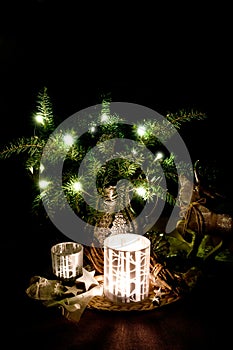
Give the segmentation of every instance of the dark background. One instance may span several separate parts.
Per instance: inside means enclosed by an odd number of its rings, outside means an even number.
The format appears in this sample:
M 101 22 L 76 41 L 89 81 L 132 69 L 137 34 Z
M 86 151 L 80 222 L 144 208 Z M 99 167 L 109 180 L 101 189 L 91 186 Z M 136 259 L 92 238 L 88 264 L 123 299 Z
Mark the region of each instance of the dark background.
M 176 6 L 168 5 L 161 9 L 148 6 L 117 4 L 112 7 L 101 5 L 79 4 L 75 2 L 33 0 L 20 2 L 12 1 L 1 2 L 0 61 L 0 113 L 1 117 L 0 132 L 1 146 L 17 137 L 33 135 L 32 114 L 36 106 L 36 100 L 39 90 L 46 86 L 53 105 L 55 114 L 60 122 L 80 110 L 101 102 L 104 94 L 110 93 L 114 102 L 129 102 L 144 105 L 164 115 L 168 112 L 176 112 L 181 109 L 201 111 L 207 115 L 207 120 L 188 123 L 180 131 L 194 162 L 198 159 L 204 162 L 209 162 L 222 170 L 218 181 L 219 191 L 228 195 L 232 193 L 231 177 L 231 151 L 232 147 L 231 126 L 231 96 L 232 74 L 230 44 L 230 28 L 227 8 L 204 8 L 194 4 L 180 9 Z M 8 208 L 17 208 L 20 214 L 25 209 L 15 198 L 20 200 L 30 194 L 30 185 L 25 178 L 20 165 L 15 159 L 11 162 L 1 162 L 2 185 Z M 25 199 L 25 204 L 30 207 L 29 201 Z
M 199 157 L 228 158 L 231 112 L 230 108 L 232 75 L 229 30 L 226 18 L 220 25 L 217 21 L 217 11 L 220 19 L 227 15 L 227 9 L 209 12 L 196 6 L 185 9 L 182 14 L 172 12 L 173 8 L 151 11 L 150 7 L 123 7 L 121 3 L 112 9 L 102 6 L 87 5 L 82 7 L 74 2 L 39 0 L 1 3 L 0 71 L 1 75 L 0 93 L 1 101 L 1 136 L 3 140 L 10 140 L 14 137 L 31 133 L 31 116 L 39 89 L 46 85 L 54 106 L 55 114 L 64 119 L 81 109 L 100 102 L 102 94 L 110 92 L 114 101 L 123 101 L 141 104 L 151 108 L 162 114 L 184 108 L 199 110 L 208 115 L 208 122 L 192 126 L 187 138 L 190 142 L 190 152 Z
M 157 5 L 116 3 L 98 4 L 63 1 L 2 1 L 0 8 L 0 147 L 18 137 L 32 135 L 33 129 L 31 116 L 35 108 L 38 91 L 46 85 L 56 114 L 61 121 L 82 109 L 102 102 L 102 94 L 111 93 L 113 102 L 129 102 L 144 105 L 164 115 L 168 112 L 176 112 L 180 109 L 193 109 L 207 114 L 207 120 L 195 122 L 181 130 L 181 134 L 194 161 L 198 159 L 215 164 L 222 172 L 218 182 L 219 191 L 230 197 L 232 193 L 232 130 L 231 124 L 232 114 L 232 67 L 230 10 L 225 7 L 204 8 L 195 2 L 181 7 L 164 3 L 164 9 L 159 9 Z M 11 330 L 25 349 L 35 343 L 37 337 L 42 337 L 39 342 L 47 349 L 54 343 L 65 350 L 65 338 L 68 334 L 73 339 L 76 328 L 36 307 L 25 298 L 24 291 L 31 276 L 43 273 L 50 263 L 49 249 L 53 243 L 65 238 L 50 224 L 45 228 L 39 220 L 31 216 L 31 184 L 24 171 L 23 166 L 17 159 L 1 161 L 1 185 L 2 251 L 9 267 L 3 272 L 4 293 L 11 300 L 15 300 L 21 317 L 25 314 L 26 322 L 13 328 L 16 317 L 14 304 L 8 309 L 7 329 Z M 206 347 L 213 333 L 217 334 L 218 327 L 214 320 L 214 311 L 205 314 L 205 325 L 199 325 L 199 314 L 195 313 L 195 306 L 187 305 L 179 311 L 180 328 L 169 339 L 169 326 L 177 328 L 175 308 L 167 316 L 156 314 L 162 320 L 159 324 L 163 335 L 168 337 L 167 342 L 159 338 L 157 345 L 167 349 L 174 349 L 177 335 L 177 349 L 195 349 L 204 341 Z M 87 332 L 94 329 L 103 334 L 96 314 L 89 328 L 84 322 L 90 322 L 88 312 L 80 326 Z M 122 322 L 118 315 L 112 325 L 127 328 L 127 321 Z M 211 307 L 219 302 L 213 294 L 207 305 Z M 206 291 L 205 298 L 199 305 L 199 309 L 203 309 L 208 298 Z M 138 327 L 138 317 L 135 322 L 127 315 L 132 327 Z M 144 317 L 142 322 L 150 322 L 150 332 L 154 319 Z M 112 316 L 105 316 L 103 325 L 108 326 Z M 219 317 L 223 317 L 224 309 L 218 307 Z M 219 336 L 219 345 L 225 333 L 223 328 Z M 184 316 L 186 307 L 190 313 L 190 319 Z M 64 330 L 58 335 L 61 342 L 55 341 L 58 330 Z M 182 331 L 187 323 L 190 331 Z M 82 345 L 88 343 L 88 339 L 82 339 Z M 41 323 L 47 320 L 41 332 Z M 212 337 L 211 345 L 215 345 Z

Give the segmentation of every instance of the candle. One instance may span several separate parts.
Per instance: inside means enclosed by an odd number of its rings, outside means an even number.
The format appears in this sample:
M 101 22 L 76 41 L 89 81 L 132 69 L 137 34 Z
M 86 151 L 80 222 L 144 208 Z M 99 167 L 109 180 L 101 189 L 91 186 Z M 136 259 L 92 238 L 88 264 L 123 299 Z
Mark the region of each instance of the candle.
M 65 242 L 54 245 L 51 249 L 52 269 L 54 275 L 60 279 L 64 281 L 70 281 L 75 280 L 76 277 L 82 275 L 83 259 L 83 247 L 81 244 L 73 242 Z
M 149 296 L 149 285 L 150 263 L 150 240 L 141 235 L 135 234 L 116 234 L 105 239 L 104 244 L 104 295 L 113 302 L 125 303 L 143 301 L 142 300 Z

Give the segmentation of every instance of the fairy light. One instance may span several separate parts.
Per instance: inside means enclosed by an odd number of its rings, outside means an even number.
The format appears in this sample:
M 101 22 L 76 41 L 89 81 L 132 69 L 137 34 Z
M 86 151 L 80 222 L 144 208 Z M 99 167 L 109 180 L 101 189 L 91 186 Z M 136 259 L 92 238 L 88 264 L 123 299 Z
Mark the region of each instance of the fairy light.
M 90 128 L 90 132 L 93 133 L 95 132 L 96 128 L 95 126 L 91 126 Z
M 147 192 L 145 187 L 141 186 L 137 188 L 136 187 L 136 191 L 139 196 L 144 197 L 145 197 Z
M 64 143 L 68 146 L 72 146 L 72 145 L 74 142 L 74 137 L 70 134 L 65 134 L 63 137 Z
M 141 126 L 138 126 L 137 130 L 137 134 L 141 137 L 145 135 L 146 131 L 146 129 L 144 125 L 139 125 Z
M 38 113 L 35 115 L 35 119 L 38 124 L 40 124 L 44 125 L 44 118 L 42 114 Z
M 45 180 L 40 180 L 39 183 L 39 187 L 42 189 L 46 189 L 48 187 L 49 183 L 49 181 Z
M 164 158 L 164 154 L 162 152 L 158 152 L 157 151 L 156 156 L 154 160 L 155 161 L 159 160 Z
M 101 116 L 101 122 L 107 122 L 109 118 L 109 116 L 105 113 L 104 112 Z
M 82 189 L 82 185 L 80 181 L 75 181 L 74 183 L 73 181 L 72 187 L 75 192 L 80 192 Z

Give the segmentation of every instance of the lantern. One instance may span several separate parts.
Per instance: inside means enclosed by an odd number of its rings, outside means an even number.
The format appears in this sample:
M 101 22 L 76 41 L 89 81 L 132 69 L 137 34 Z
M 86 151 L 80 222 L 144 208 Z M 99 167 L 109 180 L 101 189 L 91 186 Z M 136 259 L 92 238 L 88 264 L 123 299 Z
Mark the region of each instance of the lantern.
M 120 303 L 138 302 L 148 297 L 149 293 L 150 256 L 150 240 L 141 235 L 135 234 L 127 234 L 117 234 L 106 238 L 104 242 L 104 295 L 113 302 Z

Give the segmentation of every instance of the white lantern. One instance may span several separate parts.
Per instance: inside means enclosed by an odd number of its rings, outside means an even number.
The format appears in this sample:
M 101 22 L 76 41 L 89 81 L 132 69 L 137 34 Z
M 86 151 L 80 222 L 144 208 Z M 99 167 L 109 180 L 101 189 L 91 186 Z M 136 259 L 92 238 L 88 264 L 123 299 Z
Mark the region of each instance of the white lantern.
M 66 281 L 71 281 L 82 274 L 83 260 L 83 247 L 81 244 L 73 242 L 65 242 L 54 245 L 51 249 L 52 269 L 54 275 L 60 279 Z
M 105 239 L 104 244 L 104 295 L 113 302 L 120 303 L 138 302 L 148 297 L 149 293 L 150 256 L 150 240 L 141 235 L 135 234 L 127 234 L 116 234 Z

